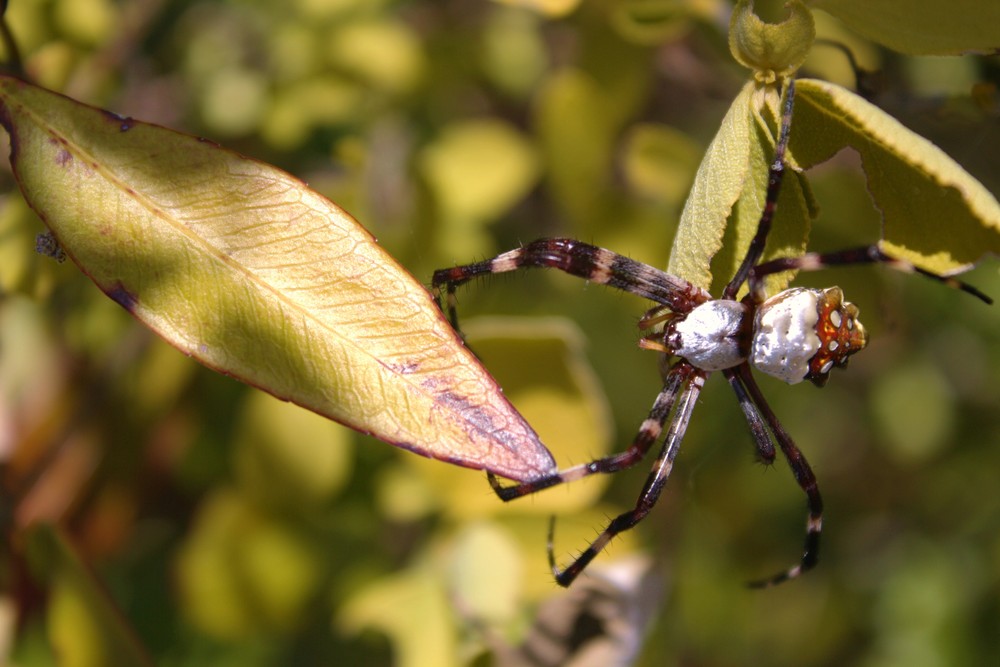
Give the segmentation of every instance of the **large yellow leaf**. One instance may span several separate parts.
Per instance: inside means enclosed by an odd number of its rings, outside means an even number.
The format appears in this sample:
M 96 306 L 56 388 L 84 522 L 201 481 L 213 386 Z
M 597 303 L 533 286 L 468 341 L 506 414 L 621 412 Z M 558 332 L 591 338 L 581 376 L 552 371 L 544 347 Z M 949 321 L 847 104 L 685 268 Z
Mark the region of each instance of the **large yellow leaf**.
M 1000 48 L 1000 2 L 994 0 L 888 0 L 811 0 L 810 5 L 828 12 L 867 38 L 901 52 L 916 55 L 954 55 L 973 52 L 990 53 Z
M 1000 205 L 992 194 L 943 151 L 855 93 L 831 83 L 810 79 L 799 80 L 791 148 L 798 163 L 804 168 L 825 161 L 845 147 L 851 147 L 860 153 L 869 191 L 883 219 L 883 246 L 890 252 L 936 272 L 946 273 L 968 268 L 988 253 L 1000 253 Z
M 374 238 L 341 209 L 284 172 L 193 137 L 107 113 L 14 79 L 0 78 L 1 121 L 11 135 L 11 161 L 24 196 L 50 228 L 68 255 L 114 300 L 180 350 L 208 366 L 398 446 L 464 466 L 486 469 L 516 480 L 530 480 L 554 470 L 553 458 L 439 313 L 427 291 L 374 242 Z

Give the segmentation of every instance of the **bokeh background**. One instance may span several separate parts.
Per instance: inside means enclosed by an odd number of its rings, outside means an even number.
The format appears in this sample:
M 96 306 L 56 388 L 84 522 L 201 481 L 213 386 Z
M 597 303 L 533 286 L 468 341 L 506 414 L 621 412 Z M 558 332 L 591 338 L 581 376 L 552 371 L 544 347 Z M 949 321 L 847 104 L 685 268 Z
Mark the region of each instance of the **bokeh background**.
M 479 473 L 419 459 L 205 370 L 148 333 L 73 267 L 33 253 L 42 225 L 21 200 L 6 163 L 0 176 L 0 522 L 0 660 L 17 666 L 139 664 L 143 650 L 159 665 L 518 664 L 517 647 L 537 629 L 538 606 L 557 595 L 544 554 L 549 515 L 558 515 L 554 550 L 562 563 L 586 544 L 609 517 L 632 505 L 649 466 L 501 505 Z M 732 61 L 725 43 L 730 4 L 719 0 L 293 0 L 13 0 L 7 16 L 34 81 L 88 103 L 205 137 L 293 172 L 348 210 L 422 282 L 437 268 L 480 259 L 542 235 L 585 239 L 657 266 L 665 266 L 680 209 L 701 155 L 748 73 Z M 667 490 L 651 517 L 601 555 L 593 572 L 635 562 L 643 574 L 619 652 L 643 665 L 987 665 L 1000 648 L 1000 310 L 925 280 L 869 266 L 800 277 L 799 284 L 840 285 L 859 306 L 873 343 L 823 389 L 759 380 L 773 407 L 812 462 L 828 505 L 821 566 L 806 578 L 770 591 L 748 591 L 742 583 L 788 566 L 799 554 L 805 516 L 803 496 L 783 464 L 759 466 L 738 405 L 721 377 L 712 377 L 700 401 Z M 488 279 L 459 293 L 470 342 L 565 466 L 625 447 L 659 390 L 658 358 L 635 345 L 643 301 L 563 276 L 534 272 Z M 1000 191 L 999 57 L 911 58 L 882 51 L 817 12 L 819 35 L 844 43 L 872 75 L 862 80 L 873 101 L 941 146 L 995 193 Z M 855 157 L 845 153 L 809 174 L 822 211 L 809 246 L 828 251 L 876 240 L 880 230 Z M 817 44 L 803 71 L 854 88 L 856 78 L 841 50 Z M 985 292 L 1000 298 L 996 261 L 966 276 Z

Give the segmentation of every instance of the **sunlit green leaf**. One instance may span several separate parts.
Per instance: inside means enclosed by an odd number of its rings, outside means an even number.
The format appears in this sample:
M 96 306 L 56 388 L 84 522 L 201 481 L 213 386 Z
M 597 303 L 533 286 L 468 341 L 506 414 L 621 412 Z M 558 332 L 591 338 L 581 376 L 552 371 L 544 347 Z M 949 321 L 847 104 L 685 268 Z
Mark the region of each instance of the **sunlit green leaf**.
M 627 0 L 613 4 L 610 17 L 617 30 L 626 38 L 637 43 L 646 44 L 656 44 L 665 42 L 680 36 L 690 28 L 692 19 L 710 20 L 724 10 L 718 0 Z
M 517 612 L 521 597 L 520 583 L 524 579 L 522 558 L 518 547 L 509 534 L 496 524 L 487 522 L 478 522 L 465 527 L 457 537 L 448 574 L 450 587 L 460 598 L 460 603 L 471 617 L 487 622 L 498 623 L 509 622 Z
M 937 272 L 947 272 L 968 267 L 990 252 L 1000 252 L 1000 206 L 992 194 L 941 150 L 856 94 L 835 85 L 811 79 L 799 81 L 791 145 L 796 159 L 803 168 L 827 160 L 844 147 L 854 148 L 861 156 L 871 196 L 882 213 L 884 246 L 889 251 Z
M 450 621 L 451 616 L 449 600 L 439 578 L 427 569 L 415 569 L 393 577 L 386 577 L 365 588 L 343 606 L 336 622 L 343 630 L 354 633 L 370 628 L 382 631 L 391 638 L 395 651 L 395 664 L 401 667 L 435 667 L 458 664 L 456 653 L 457 639 L 455 629 Z
M 727 220 L 733 206 L 743 191 L 750 167 L 751 133 L 750 104 L 754 86 L 748 83 L 736 98 L 722 121 L 720 129 L 706 151 L 685 204 L 671 253 L 667 271 L 706 289 L 712 284 L 709 262 L 721 246 Z
M 424 149 L 420 157 L 420 169 L 431 190 L 444 224 L 454 226 L 452 233 L 445 237 L 448 253 L 458 257 L 482 255 L 493 248 L 481 243 L 464 243 L 452 237 L 465 235 L 480 229 L 482 224 L 493 220 L 526 195 L 539 176 L 539 164 L 533 148 L 522 134 L 509 124 L 494 119 L 468 121 L 450 126 L 431 144 Z
M 715 286 L 716 291 L 734 275 L 757 228 L 764 204 L 769 165 L 774 153 L 776 91 L 750 81 L 735 99 L 703 159 L 685 205 L 671 254 L 668 271 L 704 288 Z M 806 244 L 809 223 L 813 214 L 799 175 L 788 168 L 765 256 L 793 256 L 801 253 Z M 772 293 L 787 284 L 789 275 L 771 276 L 767 283 Z M 770 123 L 764 120 L 765 113 L 771 118 Z
M 116 22 L 120 20 L 117 14 L 120 10 L 118 5 L 108 0 L 81 0 L 54 2 L 54 18 L 61 29 L 68 35 L 79 41 L 95 45 L 99 45 L 111 37 L 116 26 Z
M 668 126 L 650 123 L 637 125 L 630 132 L 626 141 L 623 160 L 624 174 L 632 188 L 642 195 L 656 200 L 679 205 L 684 199 L 690 187 L 690 178 L 700 155 L 700 147 L 685 134 Z
M 109 296 L 176 347 L 209 366 L 362 431 L 426 455 L 475 468 L 488 468 L 513 479 L 529 479 L 551 470 L 551 457 L 441 315 L 424 287 L 399 266 L 348 214 L 286 173 L 189 136 L 109 114 L 7 77 L 0 82 L 4 124 L 12 136 L 12 163 L 24 196 L 55 234 L 65 251 Z
M 385 21 L 352 22 L 334 29 L 328 40 L 328 57 L 334 66 L 346 70 L 372 86 L 394 93 L 408 92 L 419 82 L 425 67 L 421 46 L 411 29 L 402 23 Z
M 867 38 L 903 53 L 918 55 L 955 55 L 972 52 L 991 53 L 1000 48 L 1000 4 L 992 0 L 951 0 L 944 2 L 936 0 L 810 0 L 810 5 L 828 12 Z
M 564 16 L 573 12 L 582 0 L 496 0 L 504 4 L 527 8 L 549 17 L 556 18 Z
M 272 97 L 261 128 L 262 137 L 274 146 L 286 150 L 297 147 L 306 141 L 317 125 L 347 122 L 356 117 L 361 111 L 364 90 L 357 84 L 348 80 L 331 76 L 304 79 L 284 87 Z
M 491 78 L 499 87 L 509 93 L 520 96 L 529 95 L 533 87 L 543 75 L 549 59 L 542 33 L 542 23 L 534 14 L 514 8 L 492 12 L 483 39 L 484 67 Z
M 234 466 L 240 482 L 249 495 L 266 505 L 297 507 L 323 506 L 349 477 L 351 456 L 351 433 L 341 426 L 296 406 L 255 391 L 247 397 L 237 434 Z
M 299 620 L 309 599 L 314 595 L 321 571 L 322 556 L 311 545 L 284 525 L 267 517 L 231 490 L 221 490 L 203 504 L 194 525 L 178 555 L 177 574 L 182 601 L 189 619 L 204 632 L 219 638 L 236 639 L 249 637 L 259 632 L 278 633 L 291 631 Z
M 586 221 L 595 213 L 612 155 L 615 129 L 611 112 L 607 107 L 606 94 L 592 77 L 583 71 L 567 70 L 551 75 L 539 93 L 536 109 L 538 133 L 545 161 L 548 184 L 557 203 L 578 220 Z
M 241 68 L 224 68 L 211 73 L 205 85 L 206 91 L 202 101 L 202 115 L 208 125 L 214 131 L 233 136 L 249 133 L 256 129 L 264 112 L 267 90 L 267 80 L 258 73 Z

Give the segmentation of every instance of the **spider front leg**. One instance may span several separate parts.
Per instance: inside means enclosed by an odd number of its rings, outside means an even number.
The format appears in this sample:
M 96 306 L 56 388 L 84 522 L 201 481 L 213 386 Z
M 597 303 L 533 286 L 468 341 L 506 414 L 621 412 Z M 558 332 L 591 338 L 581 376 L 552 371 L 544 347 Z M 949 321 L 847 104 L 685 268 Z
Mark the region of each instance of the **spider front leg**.
M 649 513 L 658 500 L 672 470 L 673 463 L 687 428 L 695 405 L 709 373 L 696 369 L 686 362 L 680 361 L 671 369 L 669 385 L 682 387 L 679 396 L 675 395 L 664 401 L 662 392 L 656 403 L 667 408 L 659 417 L 665 420 L 676 397 L 677 405 L 661 450 L 646 481 L 633 509 L 614 518 L 595 540 L 567 567 L 560 569 L 555 561 L 553 545 L 554 521 L 550 526 L 548 545 L 548 559 L 557 583 L 565 587 L 570 585 L 596 556 L 600 553 L 615 536 L 635 526 Z M 649 420 L 643 423 L 643 430 L 647 427 Z
M 667 306 L 679 312 L 685 312 L 694 306 L 711 298 L 707 292 L 678 277 L 611 251 L 575 240 L 562 238 L 543 238 L 485 261 L 435 271 L 432 278 L 432 287 L 440 299 L 442 285 L 446 287 L 448 316 L 453 326 L 458 329 L 454 290 L 459 286 L 481 276 L 530 268 L 546 268 L 559 270 L 574 276 L 634 294 Z
M 735 274 L 725 288 L 722 297 L 728 299 L 733 299 L 764 252 L 766 242 L 770 232 L 785 171 L 785 156 L 789 140 L 795 94 L 795 79 L 788 79 L 780 123 L 779 136 L 776 142 L 774 158 L 769 168 L 768 181 L 764 205 L 755 235 L 752 239 L 745 256 Z

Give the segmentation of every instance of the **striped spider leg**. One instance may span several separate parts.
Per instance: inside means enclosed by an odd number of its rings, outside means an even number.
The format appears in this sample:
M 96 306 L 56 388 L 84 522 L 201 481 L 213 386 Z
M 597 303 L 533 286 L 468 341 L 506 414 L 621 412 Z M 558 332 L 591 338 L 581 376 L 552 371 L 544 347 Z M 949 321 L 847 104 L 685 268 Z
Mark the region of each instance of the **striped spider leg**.
M 564 570 L 555 564 L 550 526 L 548 554 L 556 582 L 567 587 L 616 535 L 634 526 L 650 512 L 663 490 L 704 382 L 713 371 L 721 371 L 737 396 L 761 460 L 771 464 L 780 450 L 806 496 L 808 517 L 803 552 L 796 565 L 751 585 L 769 586 L 798 576 L 816 564 L 822 525 L 823 502 L 812 469 L 767 402 L 753 377 L 751 367 L 791 384 L 808 379 L 821 387 L 834 367 L 843 367 L 850 356 L 864 348 L 868 338 L 854 305 L 844 300 L 840 288 L 817 289 L 793 287 L 768 298 L 764 289 L 764 277 L 787 270 L 818 270 L 828 266 L 881 263 L 898 270 L 919 273 L 992 303 L 983 293 L 953 278 L 941 276 L 886 255 L 877 245 L 824 254 L 813 253 L 761 262 L 782 182 L 794 97 L 794 81 L 788 81 L 774 160 L 770 166 L 766 198 L 758 229 L 738 270 L 718 299 L 681 278 L 601 248 L 569 239 L 542 239 L 482 262 L 436 271 L 431 284 L 439 296 L 445 288 L 449 319 L 458 328 L 454 291 L 460 285 L 482 275 L 532 268 L 555 269 L 649 299 L 656 304 L 639 321 L 640 330 L 652 331 L 639 340 L 640 347 L 664 353 L 673 362 L 664 373 L 664 385 L 628 450 L 513 486 L 504 486 L 490 473 L 488 482 L 504 502 L 597 473 L 613 473 L 636 465 L 662 436 L 664 442 L 633 508 L 613 519 L 594 541 Z M 748 294 L 738 301 L 736 295 L 745 283 L 749 286 Z
M 665 374 L 664 385 L 632 443 L 625 451 L 570 468 L 536 480 L 511 486 L 503 486 L 494 475 L 488 473 L 490 485 L 502 500 L 509 501 L 561 483 L 575 481 L 596 473 L 614 473 L 630 467 L 641 461 L 663 433 L 668 418 L 673 414 L 663 444 L 634 509 L 614 519 L 594 542 L 567 569 L 561 570 L 555 565 L 550 531 L 549 558 L 557 583 L 567 587 L 615 535 L 634 526 L 652 509 L 665 485 L 697 399 L 709 373 L 679 358 Z M 642 296 L 658 303 L 640 322 L 640 327 L 647 328 L 686 313 L 712 300 L 708 292 L 670 274 L 604 249 L 569 239 L 540 239 L 521 248 L 501 254 L 494 259 L 435 272 L 431 285 L 438 291 L 446 285 L 448 312 L 453 325 L 458 325 L 454 304 L 455 287 L 478 276 L 527 268 L 554 268 L 588 280 Z M 660 350 L 663 346 L 654 341 L 662 335 L 654 334 L 642 340 L 644 347 Z

